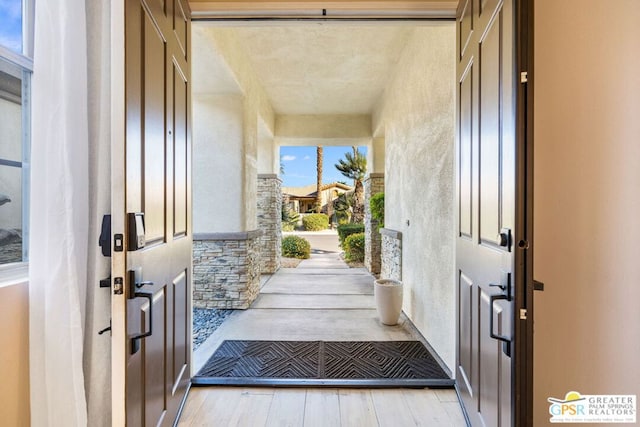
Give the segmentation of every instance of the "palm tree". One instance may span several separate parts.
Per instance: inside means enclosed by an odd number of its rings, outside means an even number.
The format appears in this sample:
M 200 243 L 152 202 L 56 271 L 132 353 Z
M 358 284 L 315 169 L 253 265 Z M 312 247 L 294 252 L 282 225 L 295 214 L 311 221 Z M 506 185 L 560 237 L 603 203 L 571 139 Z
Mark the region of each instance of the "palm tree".
M 323 160 L 323 147 L 318 145 L 317 150 L 317 189 L 316 194 L 315 209 L 316 213 L 320 213 L 322 208 L 322 192 L 321 194 L 322 186 Z
M 366 157 L 354 146 L 354 154 L 349 153 L 345 153 L 344 158 L 339 160 L 339 162 L 334 166 L 346 177 L 354 180 L 354 197 L 353 214 L 351 220 L 354 223 L 362 223 L 364 220 L 364 190 L 362 180 L 364 179 L 366 172 Z

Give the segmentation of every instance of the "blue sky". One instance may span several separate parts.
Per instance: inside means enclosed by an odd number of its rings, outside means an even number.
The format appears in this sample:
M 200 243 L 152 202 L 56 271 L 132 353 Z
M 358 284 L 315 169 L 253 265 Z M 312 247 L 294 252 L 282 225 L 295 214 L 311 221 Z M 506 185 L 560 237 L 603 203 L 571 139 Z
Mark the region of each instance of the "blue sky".
M 13 51 L 20 53 L 22 52 L 22 0 L 0 0 L 0 44 L 8 48 Z
M 303 186 L 316 183 L 316 146 L 310 146 L 300 147 L 298 146 L 282 146 L 280 149 L 280 156 L 281 162 L 284 168 L 284 173 L 281 177 L 283 181 L 283 186 L 288 187 L 292 187 Z M 350 180 L 342 175 L 334 166 L 340 159 L 344 158 L 344 152 L 353 152 L 352 146 L 325 146 L 323 149 L 323 183 L 327 183 L 343 181 L 350 185 L 354 184 Z M 366 147 L 359 147 L 360 152 L 366 154 Z

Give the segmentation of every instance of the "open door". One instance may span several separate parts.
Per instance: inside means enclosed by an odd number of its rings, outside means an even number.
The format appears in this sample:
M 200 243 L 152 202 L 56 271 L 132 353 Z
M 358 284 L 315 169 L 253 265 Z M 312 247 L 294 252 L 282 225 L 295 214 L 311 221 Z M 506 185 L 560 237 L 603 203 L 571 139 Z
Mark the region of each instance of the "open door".
M 462 0 L 459 5 L 457 24 L 457 88 L 458 92 L 457 183 L 458 224 L 456 250 L 457 304 L 457 357 L 456 368 L 457 386 L 472 426 L 495 426 L 526 425 L 530 384 L 525 381 L 530 366 L 525 365 L 532 351 L 529 337 L 531 313 L 527 315 L 525 265 L 527 248 L 526 217 L 523 207 L 527 200 L 525 136 L 521 131 L 521 122 L 526 115 L 526 105 L 521 99 L 527 75 L 522 69 L 520 35 L 523 11 L 518 0 Z
M 191 327 L 191 255 L 192 247 L 191 222 L 190 62 L 189 52 L 190 16 L 187 2 L 179 0 L 126 0 L 124 4 L 124 119 L 125 139 L 122 154 L 114 150 L 114 169 L 113 190 L 114 203 L 112 209 L 114 237 L 113 300 L 113 347 L 114 425 L 147 426 L 173 425 L 190 384 Z

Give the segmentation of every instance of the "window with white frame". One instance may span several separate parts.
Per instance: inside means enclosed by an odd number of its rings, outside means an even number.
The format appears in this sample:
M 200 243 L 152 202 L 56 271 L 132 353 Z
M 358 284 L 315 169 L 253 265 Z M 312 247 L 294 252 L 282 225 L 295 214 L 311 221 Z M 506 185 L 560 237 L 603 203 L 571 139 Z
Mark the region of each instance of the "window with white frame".
M 12 264 L 28 261 L 29 187 L 30 84 L 32 69 L 32 41 L 33 37 L 32 0 L 0 0 L 0 267 Z

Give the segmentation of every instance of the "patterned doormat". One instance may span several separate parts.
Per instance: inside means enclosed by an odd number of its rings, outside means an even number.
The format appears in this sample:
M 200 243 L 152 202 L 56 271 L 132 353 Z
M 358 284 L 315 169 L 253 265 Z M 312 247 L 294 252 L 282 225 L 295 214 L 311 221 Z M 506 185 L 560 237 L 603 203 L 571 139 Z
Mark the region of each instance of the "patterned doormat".
M 192 385 L 299 386 L 362 387 L 451 387 L 455 382 L 449 377 L 426 347 L 419 341 L 351 342 L 304 341 L 224 341 L 217 350 L 192 380 Z

